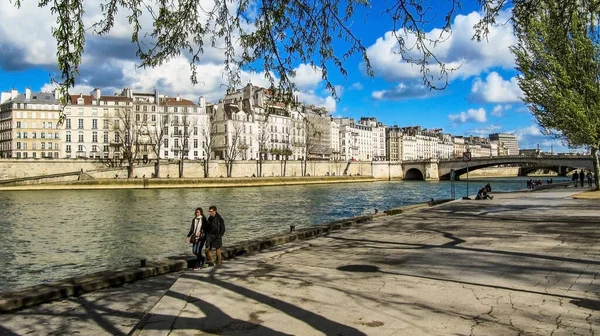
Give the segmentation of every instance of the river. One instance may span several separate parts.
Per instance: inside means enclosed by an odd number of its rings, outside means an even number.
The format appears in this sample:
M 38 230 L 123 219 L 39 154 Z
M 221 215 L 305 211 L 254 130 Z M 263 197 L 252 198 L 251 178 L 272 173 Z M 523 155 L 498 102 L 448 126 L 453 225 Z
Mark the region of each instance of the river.
M 393 181 L 335 184 L 231 188 L 123 190 L 59 190 L 37 191 L 0 191 L 0 293 L 63 278 L 115 268 L 137 262 L 141 258 L 152 260 L 190 252 L 185 240 L 195 208 L 201 206 L 207 214 L 209 205 L 217 205 L 219 213 L 225 218 L 227 230 L 224 240 L 225 245 L 253 238 L 286 232 L 293 223 L 299 228 L 367 213 L 434 199 L 450 198 L 450 182 Z M 526 188 L 525 178 L 481 179 L 469 181 L 469 194 L 473 195 L 484 183 L 491 182 L 494 191 L 512 191 Z M 456 199 L 466 195 L 467 181 L 456 181 Z

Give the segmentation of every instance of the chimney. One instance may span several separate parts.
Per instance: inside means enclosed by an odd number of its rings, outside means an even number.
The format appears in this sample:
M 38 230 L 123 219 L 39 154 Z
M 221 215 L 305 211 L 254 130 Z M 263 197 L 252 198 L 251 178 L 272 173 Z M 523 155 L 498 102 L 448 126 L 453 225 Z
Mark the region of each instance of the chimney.
M 180 98 L 179 93 L 176 98 L 176 101 L 181 101 L 181 96 Z
M 92 92 L 93 97 L 97 100 L 99 100 L 101 97 L 101 92 L 100 88 L 95 88 Z
M 13 88 L 11 91 L 11 99 L 15 99 L 17 97 L 18 93 L 18 91 L 17 90 Z
M 9 92 L 2 92 L 0 96 L 0 104 L 1 104 L 11 99 L 11 93 Z
M 159 91 L 155 89 L 154 92 L 154 102 L 155 104 L 159 104 L 160 103 L 159 98 L 160 100 Z
M 62 96 L 60 92 L 59 89 L 54 89 L 54 96 L 55 100 L 59 100 L 63 97 Z
M 205 98 L 202 96 L 200 96 L 199 101 L 200 108 L 205 111 L 206 109 L 206 105 Z
M 31 98 L 31 90 L 28 86 L 25 90 L 25 98 L 26 100 L 30 100 Z

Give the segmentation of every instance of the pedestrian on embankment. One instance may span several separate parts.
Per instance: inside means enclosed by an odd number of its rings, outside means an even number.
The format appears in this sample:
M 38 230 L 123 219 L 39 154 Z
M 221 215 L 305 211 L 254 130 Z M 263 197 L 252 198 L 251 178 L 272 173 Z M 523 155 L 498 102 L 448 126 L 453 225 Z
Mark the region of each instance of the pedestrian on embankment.
M 583 169 L 581 169 L 579 175 L 580 183 L 581 187 L 584 187 L 585 174 Z
M 593 185 L 593 175 L 591 171 L 592 170 L 588 170 L 586 176 L 587 176 L 588 186 L 588 187 L 592 187 Z
M 222 263 L 222 238 L 225 232 L 225 225 L 224 220 L 218 212 L 216 206 L 209 206 L 209 215 L 208 219 L 207 232 L 206 247 L 205 251 L 206 259 L 208 266 L 214 266 L 214 260 L 211 253 L 212 248 L 216 250 L 216 263 L 217 265 Z
M 203 267 L 205 258 L 202 255 L 202 249 L 205 243 L 206 239 L 206 231 L 208 224 L 206 217 L 204 216 L 202 208 L 198 207 L 195 211 L 195 215 L 192 220 L 190 230 L 187 235 L 186 241 L 188 244 L 192 242 L 192 252 L 196 257 L 196 261 L 194 266 L 194 270 L 197 270 Z
M 578 187 L 579 175 L 577 171 L 575 171 L 572 176 L 572 181 L 574 182 L 574 186 L 577 187 Z

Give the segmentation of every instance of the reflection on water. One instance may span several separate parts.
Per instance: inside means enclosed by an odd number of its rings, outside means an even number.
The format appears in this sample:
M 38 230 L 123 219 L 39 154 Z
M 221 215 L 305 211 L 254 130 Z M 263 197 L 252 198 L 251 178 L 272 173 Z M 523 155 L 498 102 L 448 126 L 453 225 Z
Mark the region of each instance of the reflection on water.
M 58 279 L 117 267 L 129 263 L 137 263 L 138 258 L 157 259 L 189 252 L 185 239 L 194 210 L 197 206 L 204 207 L 206 214 L 209 205 L 216 205 L 226 222 L 227 230 L 224 244 L 231 244 L 248 239 L 288 231 L 290 223 L 299 228 L 357 215 L 409 204 L 450 197 L 450 182 L 399 181 L 395 182 L 382 182 L 295 186 L 231 188 L 126 190 L 44 191 L 0 191 L 0 270 L 0 292 Z M 469 194 L 475 194 L 477 188 L 490 181 L 495 191 L 509 191 L 525 188 L 525 180 L 517 178 L 470 181 Z M 456 199 L 465 196 L 466 182 L 456 182 Z

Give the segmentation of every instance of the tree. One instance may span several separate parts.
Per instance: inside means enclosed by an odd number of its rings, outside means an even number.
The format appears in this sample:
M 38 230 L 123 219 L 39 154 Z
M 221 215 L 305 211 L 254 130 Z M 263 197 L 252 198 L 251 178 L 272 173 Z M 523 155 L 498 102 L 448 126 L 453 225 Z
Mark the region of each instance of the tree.
M 595 174 L 599 176 L 598 150 L 600 143 L 600 42 L 597 26 L 598 16 L 595 8 L 589 7 L 593 3 L 585 1 L 542 0 L 533 13 L 529 8 L 518 6 L 514 9 L 515 27 L 519 44 L 512 48 L 519 70 L 522 74 L 519 78 L 519 84 L 524 94 L 524 100 L 544 132 L 565 140 L 570 146 L 589 146 L 592 154 Z M 600 190 L 597 182 L 596 190 Z
M 160 177 L 160 159 L 162 148 L 164 141 L 165 137 L 168 136 L 168 127 L 170 123 L 170 115 L 166 111 L 164 115 L 158 115 L 158 120 L 149 129 L 150 142 L 154 153 L 156 158 L 155 169 L 154 175 L 156 178 Z
M 209 177 L 209 164 L 213 150 L 213 148 L 217 131 L 217 127 L 214 121 L 214 115 L 211 113 L 209 125 L 207 125 L 207 128 L 202 128 L 201 132 L 203 141 L 202 142 L 203 147 L 205 154 L 203 162 L 204 174 L 205 178 Z
M 189 138 L 193 131 L 192 125 L 196 123 L 194 118 L 190 117 L 188 113 L 184 111 L 184 114 L 180 116 L 174 116 L 172 124 L 174 127 L 174 133 L 173 135 L 175 139 L 172 149 L 178 158 L 179 160 L 178 166 L 178 170 L 179 178 L 184 178 L 184 161 L 188 158 L 189 152 Z
M 304 152 L 305 154 L 302 171 L 304 177 L 307 173 L 307 161 L 312 157 L 317 158 L 319 154 L 325 155 L 325 150 L 330 150 L 330 144 L 325 144 L 323 143 L 328 133 L 327 127 L 329 126 L 329 120 L 326 115 L 328 113 L 324 110 L 318 109 L 312 109 L 302 105 L 300 115 L 302 119 L 304 128 Z
M 141 139 L 143 131 L 143 127 L 141 123 L 136 122 L 134 114 L 131 108 L 119 108 L 115 110 L 115 118 L 112 125 L 115 138 L 115 144 L 117 148 L 115 152 L 120 152 L 123 158 L 127 163 L 127 178 L 133 178 L 134 164 L 140 149 Z
M 270 149 L 269 147 L 271 134 L 268 127 L 269 116 L 269 112 L 265 112 L 264 114 L 258 116 L 256 120 L 257 120 L 258 132 L 257 136 L 258 150 L 258 167 L 257 176 L 259 177 L 263 176 L 262 170 L 263 162 L 267 155 Z
M 53 34 L 57 42 L 58 66 L 62 75 L 60 91 L 68 101 L 68 88 L 74 86 L 84 51 L 86 31 L 107 36 L 123 11 L 132 29 L 132 41 L 136 46 L 142 67 L 155 67 L 183 54 L 190 55 L 191 81 L 196 84 L 196 65 L 206 48 L 217 48 L 224 56 L 224 66 L 230 87 L 240 86 L 240 69 L 263 71 L 273 86 L 276 82 L 284 98 L 294 91 L 294 67 L 300 62 L 308 64 L 321 73 L 329 91 L 337 98 L 335 87 L 328 78 L 331 70 L 347 75 L 343 62 L 356 54 L 363 59 L 367 74 L 373 75 L 366 48 L 354 30 L 363 29 L 358 23 L 366 21 L 372 15 L 387 16 L 403 60 L 420 67 L 424 83 L 435 89 L 444 88 L 448 82 L 448 75 L 453 69 L 445 66 L 432 52 L 433 46 L 448 37 L 452 20 L 462 0 L 450 0 L 446 3 L 435 3 L 435 10 L 421 0 L 398 0 L 375 4 L 380 7 L 374 8 L 369 0 L 324 0 L 320 1 L 302 0 L 278 0 L 253 2 L 249 0 L 215 0 L 209 5 L 199 0 L 163 1 L 136 1 L 106 0 L 101 3 L 101 13 L 96 21 L 84 25 L 83 16 L 87 6 L 97 6 L 98 3 L 81 0 L 38 0 L 39 7 L 49 6 L 56 19 Z M 481 40 L 487 35 L 489 25 L 494 24 L 499 12 L 513 2 L 491 0 L 480 0 L 484 17 L 477 26 L 476 39 Z M 430 35 L 424 33 L 433 20 L 443 20 L 439 34 Z M 142 18 L 150 17 L 152 27 L 144 26 Z M 536 0 L 520 0 L 535 7 Z M 35 0 L 13 0 L 18 8 L 23 1 Z M 333 40 L 346 44 L 333 46 Z
M 232 177 L 232 171 L 233 163 L 236 159 L 239 153 L 241 142 L 241 135 L 243 131 L 243 126 L 241 122 L 234 118 L 231 123 L 228 123 L 232 126 L 226 134 L 226 137 L 225 144 L 226 142 L 225 159 L 227 173 L 227 177 Z

